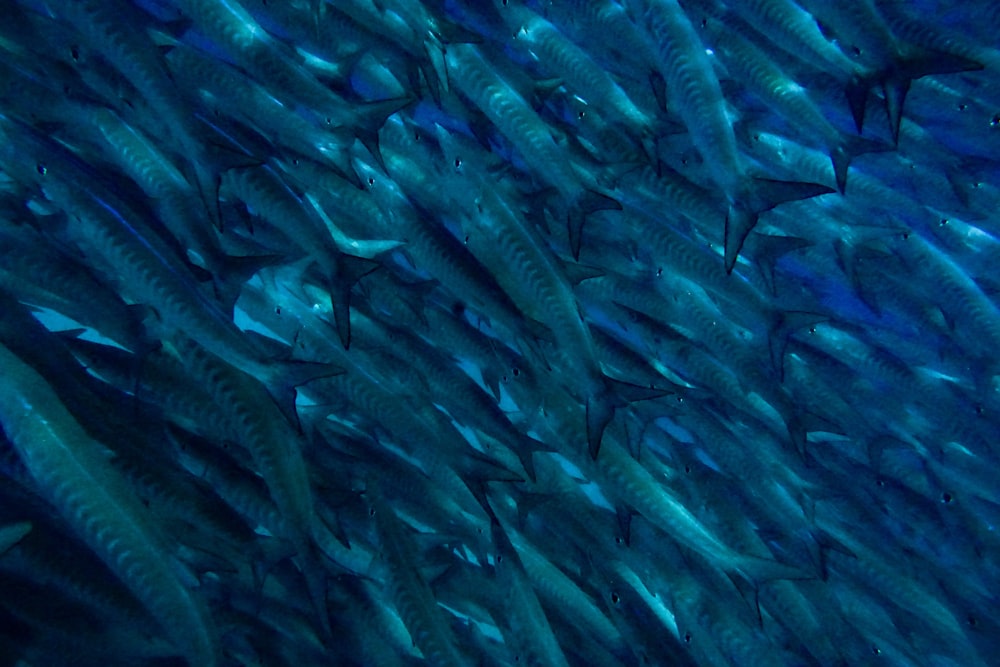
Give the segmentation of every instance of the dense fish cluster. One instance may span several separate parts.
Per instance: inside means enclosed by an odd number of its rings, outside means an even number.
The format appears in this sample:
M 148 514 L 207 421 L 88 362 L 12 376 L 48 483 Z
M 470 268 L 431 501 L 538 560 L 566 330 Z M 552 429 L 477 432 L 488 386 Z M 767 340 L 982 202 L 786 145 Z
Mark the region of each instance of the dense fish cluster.
M 27 667 L 74 665 L 777 665 L 987 666 L 1000 653 L 1000 445 L 1000 181 L 1000 11 L 994 1 L 770 0 L 26 0 L 1 3 L 0 59 L 0 664 Z

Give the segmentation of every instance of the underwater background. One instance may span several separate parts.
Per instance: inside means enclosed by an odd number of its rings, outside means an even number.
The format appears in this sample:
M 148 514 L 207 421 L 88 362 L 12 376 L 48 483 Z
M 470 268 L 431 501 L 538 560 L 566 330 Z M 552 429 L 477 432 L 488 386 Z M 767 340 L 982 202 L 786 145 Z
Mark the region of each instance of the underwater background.
M 1000 520 L 1000 180 L 1000 5 L 991 2 L 762 0 L 23 0 L 0 6 L 0 664 L 22 667 L 104 665 L 800 665 L 985 666 L 997 663 Z

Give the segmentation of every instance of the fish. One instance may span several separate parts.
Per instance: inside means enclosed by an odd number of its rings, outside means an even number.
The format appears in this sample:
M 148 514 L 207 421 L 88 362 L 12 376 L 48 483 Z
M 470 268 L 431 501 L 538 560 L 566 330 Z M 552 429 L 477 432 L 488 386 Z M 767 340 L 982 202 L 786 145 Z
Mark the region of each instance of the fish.
M 160 665 L 692 665 L 987 665 L 996 652 L 1000 430 L 998 170 L 997 11 L 988 3 L 780 0 L 468 1 L 14 0 L 0 29 L 0 579 L 0 661 L 11 664 Z

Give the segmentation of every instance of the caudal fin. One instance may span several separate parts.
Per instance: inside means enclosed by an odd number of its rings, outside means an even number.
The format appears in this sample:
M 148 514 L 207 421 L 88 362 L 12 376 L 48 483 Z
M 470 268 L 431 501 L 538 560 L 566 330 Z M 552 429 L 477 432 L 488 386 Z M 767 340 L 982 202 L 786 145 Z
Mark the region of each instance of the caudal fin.
M 621 203 L 609 196 L 587 189 L 577 200 L 571 209 L 567 219 L 569 242 L 574 259 L 578 260 L 582 241 L 583 226 L 587 216 L 594 212 L 602 210 L 622 210 Z
M 743 197 L 730 205 L 725 224 L 724 253 L 726 273 L 732 272 L 746 238 L 757 222 L 759 214 L 767 211 L 782 203 L 810 198 L 819 195 L 833 193 L 833 189 L 820 184 L 805 182 L 786 181 L 758 178 L 754 178 L 749 181 Z
M 868 153 L 891 151 L 893 147 L 883 142 L 847 136 L 842 142 L 831 150 L 831 158 L 838 190 L 843 195 L 846 190 L 847 174 L 851 162 L 856 156 Z
M 903 104 L 913 81 L 928 75 L 937 75 L 979 70 L 984 68 L 983 64 L 956 54 L 909 45 L 904 55 L 894 60 L 889 66 L 872 76 L 873 82 L 881 86 L 884 96 L 890 129 L 894 144 L 898 143 Z
M 599 395 L 588 397 L 586 404 L 586 421 L 588 445 L 588 451 L 592 459 L 596 460 L 599 453 L 604 432 L 614 416 L 616 409 L 625 407 L 634 402 L 662 397 L 674 393 L 672 390 L 634 384 L 607 377 L 604 378 L 606 390 Z

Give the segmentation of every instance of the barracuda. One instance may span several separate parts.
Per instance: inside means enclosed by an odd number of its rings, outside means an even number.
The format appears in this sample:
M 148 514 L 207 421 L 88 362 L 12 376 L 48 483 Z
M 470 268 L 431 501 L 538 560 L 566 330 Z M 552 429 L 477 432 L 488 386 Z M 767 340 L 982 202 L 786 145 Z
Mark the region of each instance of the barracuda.
M 102 446 L 90 438 L 67 411 L 44 379 L 6 348 L 0 345 L 0 355 L 5 371 L 0 390 L 0 421 L 36 483 L 82 539 L 120 578 L 161 624 L 192 664 L 215 665 L 216 659 L 213 634 L 205 614 L 195 596 L 182 585 L 177 575 L 160 555 L 162 547 L 152 525 L 152 518 L 123 487 L 123 482 L 107 464 Z
M 988 0 L 830 3 L 817 0 L 283 0 L 17 0 L 5 3 L 0 38 L 0 587 L 0 663 L 26 665 L 240 665 L 590 664 L 602 667 L 891 664 L 944 667 L 990 664 L 995 653 L 1000 395 L 996 157 L 1000 153 L 997 12 Z

